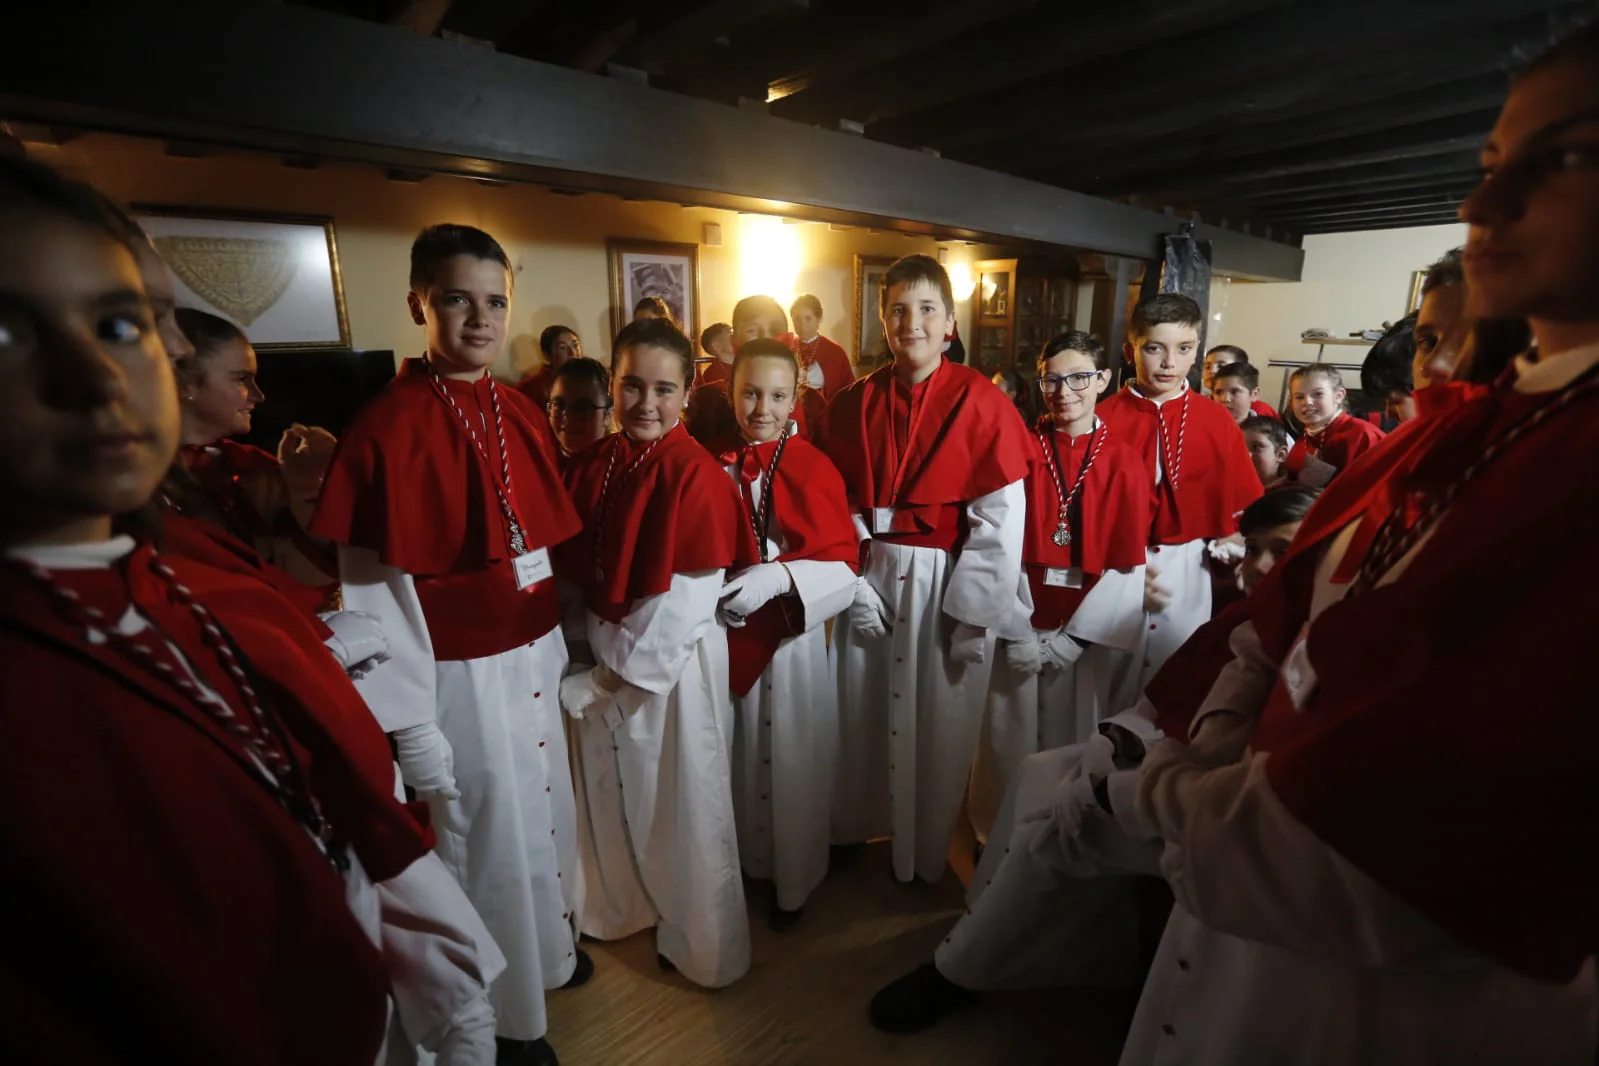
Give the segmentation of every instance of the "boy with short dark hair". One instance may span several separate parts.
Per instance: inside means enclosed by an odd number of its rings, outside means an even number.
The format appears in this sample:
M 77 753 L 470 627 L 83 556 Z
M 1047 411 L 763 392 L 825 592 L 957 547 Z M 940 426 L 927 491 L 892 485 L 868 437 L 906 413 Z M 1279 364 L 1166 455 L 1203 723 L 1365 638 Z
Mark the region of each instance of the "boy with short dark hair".
M 1240 424 L 1253 465 L 1264 486 L 1268 491 L 1284 483 L 1283 467 L 1290 447 L 1290 438 L 1285 427 L 1278 420 L 1257 415 L 1252 415 Z
M 728 323 L 716 322 L 701 332 L 700 345 L 705 357 L 696 361 L 698 367 L 695 386 L 717 383 L 724 383 L 729 379 L 734 355 L 733 328 Z
M 855 376 L 848 355 L 840 345 L 819 333 L 823 311 L 820 300 L 812 294 L 802 294 L 794 300 L 789 311 L 795 339 L 794 350 L 799 361 L 803 383 L 827 401 L 852 383 Z
M 1202 312 L 1193 300 L 1178 294 L 1162 294 L 1139 303 L 1131 317 L 1124 356 L 1136 365 L 1137 379 L 1099 405 L 1099 415 L 1117 436 L 1137 448 L 1155 471 L 1157 503 L 1148 556 L 1143 643 L 1117 687 L 1112 709 L 1133 704 L 1149 679 L 1192 632 L 1212 615 L 1212 591 L 1206 564 L 1208 541 L 1237 538 L 1237 515 L 1262 492 L 1262 486 L 1233 418 L 1217 404 L 1196 399 L 1186 381 L 1197 355 Z
M 1231 414 L 1235 422 L 1240 425 L 1254 414 L 1252 407 L 1259 397 L 1259 371 L 1247 362 L 1235 362 L 1221 365 L 1212 376 L 1211 396 Z
M 558 692 L 567 659 L 549 550 L 579 532 L 580 521 L 559 477 L 556 446 L 544 414 L 515 389 L 498 387 L 489 370 L 504 345 L 514 280 L 508 257 L 493 236 L 472 227 L 446 224 L 425 228 L 413 244 L 408 304 L 414 322 L 425 330 L 426 354 L 403 364 L 398 375 L 341 436 L 310 529 L 337 545 L 344 606 L 375 614 L 390 642 L 392 661 L 356 685 L 394 743 L 403 778 L 432 807 L 439 855 L 461 883 L 509 963 L 491 991 L 505 1062 L 554 1063 L 545 1040 L 544 990 L 584 980 L 593 966 L 577 947 L 573 933 L 577 863 L 575 808 Z
M 1224 344 L 1215 346 L 1207 352 L 1202 365 L 1202 388 L 1207 395 L 1212 394 L 1217 372 L 1224 366 L 1237 363 L 1250 364 L 1248 353 L 1243 349 L 1235 345 Z M 1253 413 L 1273 418 L 1280 418 L 1278 412 L 1268 404 L 1256 397 L 1250 406 Z
M 1382 400 L 1386 431 L 1391 432 L 1400 423 L 1417 417 L 1413 370 L 1416 352 L 1415 327 L 1419 316 L 1413 312 L 1385 332 L 1373 346 L 1361 364 L 1360 375 L 1362 391 L 1374 400 Z

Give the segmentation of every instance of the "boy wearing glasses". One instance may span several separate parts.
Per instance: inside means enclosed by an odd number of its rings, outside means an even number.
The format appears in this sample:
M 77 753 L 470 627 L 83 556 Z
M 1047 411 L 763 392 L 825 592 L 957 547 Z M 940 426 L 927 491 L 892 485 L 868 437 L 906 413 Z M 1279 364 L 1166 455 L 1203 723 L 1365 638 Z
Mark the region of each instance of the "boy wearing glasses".
M 1212 589 L 1206 561 L 1210 541 L 1222 540 L 1238 544 L 1238 515 L 1264 491 L 1241 433 L 1225 407 L 1195 395 L 1187 380 L 1197 355 L 1203 314 L 1195 301 L 1179 294 L 1161 294 L 1141 302 L 1132 313 L 1124 355 L 1136 366 L 1137 380 L 1099 405 L 1099 416 L 1116 436 L 1137 450 L 1153 469 L 1156 492 L 1154 522 L 1149 535 L 1144 609 L 1146 616 L 1133 661 L 1120 670 L 1112 710 L 1131 705 L 1170 655 L 1212 614 Z
M 611 432 L 611 410 L 613 405 L 609 396 L 610 376 L 604 365 L 593 359 L 580 356 L 567 361 L 556 371 L 546 411 L 560 451 L 563 466 L 571 457 Z
M 985 718 L 969 799 L 970 818 L 980 838 L 986 838 L 1008 784 L 1023 759 L 1039 751 L 1086 741 L 1108 714 L 1115 660 L 1136 648 L 1143 621 L 1145 547 L 1153 510 L 1152 474 L 1142 454 L 1112 432 L 1095 414 L 1096 404 L 1110 384 L 1110 361 L 1102 343 L 1085 333 L 1072 330 L 1049 341 L 1038 358 L 1038 380 L 1046 411 L 1030 437 L 1027 502 L 1018 611 L 999 631 L 1001 653 L 991 675 Z

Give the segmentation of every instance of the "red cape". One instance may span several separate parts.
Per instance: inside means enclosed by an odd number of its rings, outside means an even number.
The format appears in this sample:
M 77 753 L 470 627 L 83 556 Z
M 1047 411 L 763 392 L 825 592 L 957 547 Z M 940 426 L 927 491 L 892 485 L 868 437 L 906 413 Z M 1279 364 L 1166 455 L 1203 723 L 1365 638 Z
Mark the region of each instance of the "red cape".
M 1279 413 L 1270 405 L 1261 400 L 1256 400 L 1251 403 L 1251 410 L 1252 414 L 1264 416 L 1275 420 L 1282 421 Z
M 1355 418 L 1341 411 L 1321 434 L 1313 436 L 1308 433 L 1297 439 L 1286 460 L 1286 468 L 1291 475 L 1297 475 L 1304 467 L 1308 456 L 1315 456 L 1341 471 L 1383 439 L 1384 435 L 1381 429 L 1365 420 Z
M 855 569 L 859 551 L 842 478 L 824 453 L 803 439 L 791 437 L 787 442 L 773 480 L 772 493 L 773 522 L 771 532 L 786 548 L 773 562 L 805 560 L 847 563 Z M 747 619 L 745 627 L 728 629 L 731 683 L 734 693 L 745 696 L 764 672 L 784 639 L 808 629 L 797 597 L 786 597 L 773 601 Z M 747 535 L 740 538 L 737 568 L 742 569 L 760 562 L 753 531 L 752 506 L 735 470 L 730 474 L 741 498 L 740 522 Z M 764 471 L 770 464 L 777 441 L 761 445 L 735 445 L 718 456 L 724 466 L 737 466 L 751 450 Z
M 227 572 L 255 577 L 264 581 L 295 606 L 301 610 L 323 641 L 332 635 L 317 615 L 328 598 L 326 590 L 313 588 L 300 582 L 284 571 L 263 559 L 249 546 L 210 523 L 191 518 L 171 508 L 162 511 L 160 540 L 163 550 Z
M 1591 394 L 1534 431 L 1466 486 L 1399 581 L 1332 604 L 1312 624 L 1308 649 L 1319 683 L 1301 712 L 1276 693 L 1256 732 L 1256 749 L 1271 752 L 1267 775 L 1286 808 L 1330 846 L 1468 946 L 1537 978 L 1565 982 L 1599 946 L 1599 869 L 1574 842 L 1599 839 L 1599 789 L 1593 788 L 1593 752 L 1599 749 L 1599 720 L 1593 716 L 1585 620 L 1598 609 L 1583 567 L 1599 528 L 1599 407 Z M 1481 452 L 1483 440 L 1543 398 L 1500 389 L 1425 423 L 1375 452 L 1388 477 L 1363 493 L 1352 492 L 1309 535 L 1363 520 L 1350 554 L 1356 563 L 1372 527 L 1414 487 L 1443 484 Z M 1283 655 L 1305 618 L 1317 554 L 1300 550 L 1256 591 L 1257 626 L 1269 651 Z
M 1117 438 L 1108 426 L 1101 425 L 1102 442 L 1085 481 L 1077 514 L 1072 517 L 1073 544 L 1062 548 L 1052 540 L 1058 524 L 1059 493 L 1045 448 L 1052 437 L 1068 494 L 1076 481 L 1083 461 L 1092 449 L 1092 435 L 1085 435 L 1074 442 L 1064 434 L 1057 434 L 1046 419 L 1031 436 L 1027 485 L 1027 518 L 1022 552 L 1034 598 L 1033 625 L 1040 629 L 1055 629 L 1066 622 L 1098 577 L 1108 570 L 1124 570 L 1144 564 L 1154 501 L 1153 474 L 1142 455 Z M 1043 572 L 1049 568 L 1065 569 L 1077 565 L 1084 573 L 1083 589 L 1068 589 L 1045 585 Z
M 699 364 L 694 383 L 695 388 L 705 385 L 724 384 L 731 380 L 732 364 L 723 362 L 718 358 L 712 358 L 710 362 Z
M 635 600 L 669 591 L 673 574 L 729 568 L 737 557 L 743 518 L 737 495 L 720 465 L 678 425 L 669 432 L 630 475 L 622 476 L 645 448 L 622 433 L 612 434 L 572 458 L 566 480 L 585 525 L 583 533 L 564 548 L 559 557 L 563 576 L 582 587 L 591 610 L 614 622 L 624 616 Z M 595 545 L 602 491 L 613 457 L 611 499 L 603 530 L 604 544 Z M 596 557 L 603 563 L 603 579 L 596 575 Z
M 809 346 L 794 336 L 790 345 L 800 360 L 802 377 L 807 376 L 809 367 L 813 364 L 820 366 L 824 383 L 820 391 L 825 403 L 851 385 L 855 380 L 853 367 L 845 350 L 831 339 L 819 335 Z
M 408 359 L 385 391 L 367 405 L 339 441 L 310 531 L 328 540 L 374 551 L 382 562 L 416 576 L 437 576 L 485 569 L 510 559 L 508 533 L 496 489 L 501 463 L 487 376 L 476 382 L 443 381 L 477 432 L 493 464 L 485 464 L 453 409 L 437 395 L 422 359 Z M 505 437 L 510 453 L 514 503 L 530 549 L 551 547 L 577 534 L 581 524 L 562 485 L 556 458 L 558 451 L 545 415 L 514 389 L 498 388 Z
M 737 418 L 728 391 L 731 380 L 722 378 L 695 386 L 689 397 L 687 427 L 691 436 L 715 454 L 721 442 L 737 440 L 739 436 Z M 801 436 L 811 440 L 815 428 L 821 424 L 828 404 L 821 393 L 801 384 L 799 402 L 793 410 L 792 417 Z
M 548 363 L 544 363 L 536 370 L 524 376 L 516 383 L 515 388 L 541 411 L 548 405 L 555 380 L 555 369 Z
M 0 699 L 7 764 L 0 776 L 0 804 L 28 815 L 6 819 L 4 848 L 14 861 L 7 878 L 12 904 L 31 917 L 8 937 L 0 985 L 18 1015 L 11 1048 L 49 1044 L 33 1061 L 309 1064 L 372 1062 L 383 1037 L 389 984 L 382 958 L 347 909 L 344 884 L 299 824 L 247 770 L 241 745 L 178 692 L 113 649 L 89 643 L 43 587 L 14 566 L 0 566 Z M 299 613 L 254 577 L 234 577 L 178 557 L 165 560 L 232 635 L 309 772 L 324 811 L 376 880 L 394 875 L 431 846 L 425 830 L 392 799 L 392 773 L 383 736 L 331 656 L 318 646 Z M 176 643 L 219 692 L 234 692 L 190 613 L 146 567 L 146 548 L 129 560 L 126 581 L 105 577 Z
M 1169 545 L 1236 534 L 1238 514 L 1265 491 L 1251 462 L 1246 443 L 1228 411 L 1219 404 L 1204 401 L 1191 391 L 1158 407 L 1129 385 L 1098 404 L 1098 416 L 1154 466 L 1159 446 L 1158 421 L 1163 419 L 1170 453 L 1176 454 L 1178 437 L 1182 438 L 1182 455 L 1175 489 L 1168 469 L 1156 489 L 1157 506 L 1150 544 Z M 1188 408 L 1186 426 L 1181 426 L 1182 406 L 1186 402 Z
M 1011 401 L 978 371 L 945 360 L 925 383 L 923 398 L 912 420 L 916 432 L 906 443 L 899 497 L 894 497 L 897 451 L 893 437 L 895 390 L 906 391 L 896 380 L 892 362 L 843 390 L 827 408 L 819 442 L 843 476 L 852 506 L 863 513 L 877 507 L 896 507 L 919 533 L 938 529 L 938 513 L 944 506 L 964 504 L 1025 478 L 1030 452 L 1028 432 Z

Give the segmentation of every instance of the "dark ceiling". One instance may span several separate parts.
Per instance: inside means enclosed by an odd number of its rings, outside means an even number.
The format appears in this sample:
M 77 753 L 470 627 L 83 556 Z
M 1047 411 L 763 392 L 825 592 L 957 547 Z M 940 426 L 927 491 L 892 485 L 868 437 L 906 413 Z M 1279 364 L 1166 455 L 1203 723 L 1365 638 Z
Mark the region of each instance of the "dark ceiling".
M 832 128 L 842 121 L 864 125 L 865 136 L 1059 186 L 1235 227 L 1271 228 L 1272 236 L 1430 224 L 1453 220 L 1459 199 L 1473 186 L 1477 147 L 1491 126 L 1512 70 L 1593 5 L 1549 0 L 1329 0 L 1281 4 L 1252 0 L 1147 0 L 1091 5 L 1037 0 L 656 0 L 314 0 L 309 6 L 491 42 L 501 52 L 616 76 L 643 71 L 652 86 L 714 100 L 762 102 L 775 115 Z

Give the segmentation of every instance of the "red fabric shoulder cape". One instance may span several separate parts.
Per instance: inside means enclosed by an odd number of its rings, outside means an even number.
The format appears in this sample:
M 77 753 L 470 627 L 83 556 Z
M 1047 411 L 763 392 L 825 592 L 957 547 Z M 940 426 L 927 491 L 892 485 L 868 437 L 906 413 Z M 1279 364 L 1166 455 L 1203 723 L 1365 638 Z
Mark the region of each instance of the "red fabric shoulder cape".
M 162 511 L 160 540 L 164 550 L 227 572 L 257 577 L 268 584 L 304 613 L 320 640 L 324 641 L 333 634 L 317 616 L 327 599 L 326 591 L 303 584 L 284 571 L 263 559 L 252 548 L 210 523 L 188 517 L 170 508 Z
M 1465 487 L 1400 580 L 1328 606 L 1310 629 L 1309 655 L 1319 681 L 1305 709 L 1263 719 L 1256 733 L 1272 786 L 1288 810 L 1330 846 L 1464 943 L 1535 978 L 1566 982 L 1599 946 L 1599 867 L 1579 843 L 1599 839 L 1599 788 L 1594 787 L 1594 752 L 1599 750 L 1599 718 L 1593 714 L 1589 620 L 1599 614 L 1586 564 L 1599 528 L 1599 397 L 1592 392 L 1528 435 Z M 1389 493 L 1368 493 L 1374 519 L 1415 486 L 1443 484 L 1480 453 L 1484 439 L 1539 401 L 1500 389 L 1405 435 L 1415 443 L 1392 469 Z M 1284 625 L 1275 639 L 1293 639 Z
M 1044 450 L 1050 437 L 1056 437 L 1056 449 L 1063 467 L 1061 474 L 1069 493 L 1092 446 L 1086 435 L 1073 446 L 1045 420 L 1031 436 L 1023 558 L 1026 564 L 1063 568 L 1079 565 L 1086 574 L 1097 574 L 1144 565 L 1153 503 L 1153 473 L 1142 455 L 1117 438 L 1107 425 L 1098 430 L 1106 435 L 1085 482 L 1080 503 L 1081 514 L 1073 526 L 1073 544 L 1062 548 L 1052 541 L 1058 523 L 1059 493 Z
M 483 462 L 456 413 L 436 392 L 422 359 L 409 359 L 383 393 L 368 404 L 340 439 L 309 532 L 327 540 L 374 551 L 382 562 L 416 576 L 438 576 L 484 569 L 510 558 L 508 534 L 495 487 L 501 472 L 488 377 L 475 383 L 444 381 L 491 457 L 493 468 Z M 555 440 L 544 415 L 514 388 L 497 387 L 512 475 L 513 498 L 530 548 L 551 547 L 574 536 L 581 525 L 560 480 Z
M 1264 416 L 1279 421 L 1281 420 L 1279 413 L 1270 405 L 1261 400 L 1256 400 L 1251 403 L 1251 414 Z
M 1286 461 L 1286 466 L 1291 474 L 1299 474 L 1309 456 L 1315 456 L 1341 471 L 1369 450 L 1385 436 L 1380 428 L 1363 419 L 1356 418 L 1346 413 L 1340 413 L 1319 436 L 1304 435 L 1297 440 Z
M 1242 435 L 1225 407 L 1188 392 L 1186 426 L 1182 419 L 1182 397 L 1157 406 L 1129 385 L 1098 403 L 1097 414 L 1126 442 L 1146 457 L 1152 468 L 1158 456 L 1160 423 L 1164 421 L 1169 455 L 1181 454 L 1175 488 L 1169 468 L 1157 488 L 1157 504 L 1151 544 L 1177 544 L 1199 539 L 1212 539 L 1236 534 L 1238 514 L 1264 492 Z
M 787 441 L 772 484 L 773 534 L 779 534 L 785 549 L 773 562 L 804 560 L 847 563 L 855 569 L 859 551 L 842 478 L 821 450 L 797 436 Z M 782 641 L 807 628 L 798 599 L 788 597 L 773 601 L 748 619 L 745 626 L 728 630 L 732 691 L 745 696 L 770 663 Z M 759 563 L 749 500 L 740 486 L 740 520 L 747 535 L 739 537 L 738 569 Z M 725 466 L 739 463 L 744 447 L 729 448 L 720 458 Z M 775 441 L 757 450 L 763 469 L 769 464 Z
M 829 401 L 855 381 L 853 367 L 845 350 L 834 341 L 819 334 L 810 355 L 813 362 L 821 367 L 824 382 L 821 392 L 825 401 Z M 803 361 L 805 347 L 796 336 L 791 345 Z
M 516 383 L 515 388 L 535 406 L 541 410 L 548 404 L 556 373 L 549 363 L 544 363 L 536 370 L 524 376 Z
M 890 506 L 909 511 L 967 503 L 1026 477 L 1030 452 L 1028 430 L 1011 401 L 977 370 L 945 360 L 929 380 L 924 398 L 913 420 L 916 433 L 907 443 L 898 498 L 894 498 L 893 398 L 895 382 L 892 362 L 844 390 L 828 405 L 819 442 L 844 478 L 852 505 L 859 510 Z M 937 522 L 919 521 L 930 531 Z
M 566 481 L 584 523 L 585 531 L 559 554 L 563 576 L 582 587 L 592 610 L 617 622 L 637 599 L 668 592 L 673 574 L 729 568 L 737 557 L 742 518 L 737 493 L 717 461 L 679 425 L 673 428 L 631 473 L 626 473 L 647 447 L 631 441 L 625 433 L 612 434 L 571 459 Z M 599 532 L 600 508 L 608 467 L 611 471 L 610 503 Z M 602 563 L 603 577 L 596 573 L 596 560 Z M 595 535 L 603 535 L 604 543 L 596 546 Z

